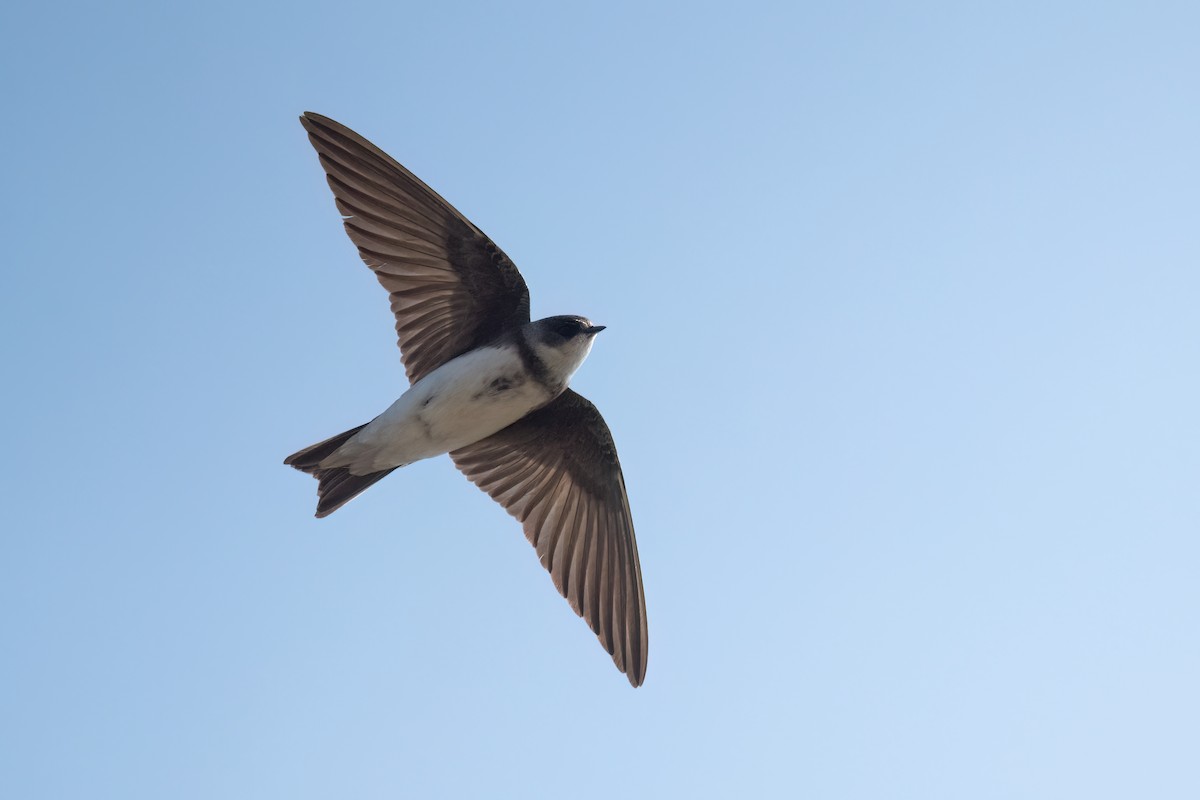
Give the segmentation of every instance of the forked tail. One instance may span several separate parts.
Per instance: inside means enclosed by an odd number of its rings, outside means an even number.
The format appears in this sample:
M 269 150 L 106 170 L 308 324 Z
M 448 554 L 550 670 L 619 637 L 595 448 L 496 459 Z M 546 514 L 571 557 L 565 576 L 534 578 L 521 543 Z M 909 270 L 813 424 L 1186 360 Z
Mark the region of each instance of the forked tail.
M 320 468 L 320 463 L 366 426 L 361 425 L 294 453 L 283 462 L 318 479 L 318 501 L 316 514 L 318 518 L 327 516 L 372 485 L 393 471 L 395 467 L 361 476 L 351 474 L 347 467 Z

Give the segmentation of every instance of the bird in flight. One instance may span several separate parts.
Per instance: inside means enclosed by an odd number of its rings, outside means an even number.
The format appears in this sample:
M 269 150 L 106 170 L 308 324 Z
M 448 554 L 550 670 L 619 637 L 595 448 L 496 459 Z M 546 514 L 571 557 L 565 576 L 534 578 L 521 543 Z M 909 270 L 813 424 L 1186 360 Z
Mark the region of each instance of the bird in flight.
M 625 484 L 611 433 L 595 406 L 567 385 L 590 351 L 596 335 L 605 328 L 581 316 L 563 315 L 531 321 L 528 287 L 512 261 L 482 231 L 403 166 L 361 136 L 329 118 L 307 111 L 300 119 L 324 169 L 348 235 L 390 298 L 402 360 L 411 385 L 393 404 L 369 422 L 298 451 L 283 462 L 318 479 L 317 517 L 327 516 L 391 472 L 415 461 L 448 453 L 459 470 L 518 519 L 557 589 L 588 625 L 634 687 L 643 683 L 647 664 L 648 632 L 642 578 Z

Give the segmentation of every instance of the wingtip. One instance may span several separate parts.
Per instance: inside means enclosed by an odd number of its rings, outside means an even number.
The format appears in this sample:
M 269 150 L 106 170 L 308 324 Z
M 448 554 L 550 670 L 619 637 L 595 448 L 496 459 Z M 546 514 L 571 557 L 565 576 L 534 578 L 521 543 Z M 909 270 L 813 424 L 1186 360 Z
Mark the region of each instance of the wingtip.
M 644 684 L 647 666 L 646 662 L 643 659 L 641 662 L 630 665 L 630 668 L 625 673 L 627 678 L 632 686 L 637 688 Z
M 329 127 L 337 124 L 332 120 L 325 116 L 311 111 L 305 111 L 299 117 L 299 121 L 305 129 L 311 132 L 320 127 Z

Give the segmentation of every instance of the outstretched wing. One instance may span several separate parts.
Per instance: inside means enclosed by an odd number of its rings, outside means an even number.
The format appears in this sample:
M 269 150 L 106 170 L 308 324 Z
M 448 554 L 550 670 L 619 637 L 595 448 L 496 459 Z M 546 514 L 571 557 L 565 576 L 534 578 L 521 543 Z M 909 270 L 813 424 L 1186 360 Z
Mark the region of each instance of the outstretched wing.
M 414 382 L 448 360 L 489 342 L 506 331 L 529 322 L 529 294 L 525 282 L 508 256 L 456 209 L 386 153 L 341 124 L 308 111 L 300 119 L 318 153 L 349 236 L 390 297 L 402 356 L 409 379 Z
M 523 523 L 524 531 L 558 590 L 595 633 L 634 687 L 643 683 L 647 664 L 648 634 L 644 593 L 632 519 L 621 470 L 611 433 L 594 404 L 569 389 L 548 405 L 488 438 L 450 453 L 458 469 Z

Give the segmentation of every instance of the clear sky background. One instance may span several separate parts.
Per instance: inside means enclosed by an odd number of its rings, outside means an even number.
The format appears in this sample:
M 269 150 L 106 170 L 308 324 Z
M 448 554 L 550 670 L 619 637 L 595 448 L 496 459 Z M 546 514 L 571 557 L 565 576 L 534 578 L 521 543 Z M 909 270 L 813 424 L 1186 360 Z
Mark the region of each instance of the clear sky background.
M 1200 145 L 1200 14 L 1195 3 L 241 3 L 197 3 L 7 3 L 1 13 L 4 287 L 0 297 L 5 447 L 0 555 L 0 795 L 7 798 L 786 797 L 827 798 L 1200 798 Z M 454 203 L 514 258 L 530 285 L 534 316 L 580 312 L 608 326 L 573 385 L 602 409 L 618 442 L 637 526 L 652 636 L 647 684 L 634 691 L 554 589 L 513 519 L 440 458 L 399 471 L 327 520 L 314 520 L 315 481 L 280 464 L 291 451 L 373 417 L 405 388 L 386 298 L 349 243 L 297 116 L 308 109 L 334 117 L 372 139 Z

